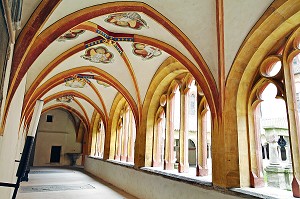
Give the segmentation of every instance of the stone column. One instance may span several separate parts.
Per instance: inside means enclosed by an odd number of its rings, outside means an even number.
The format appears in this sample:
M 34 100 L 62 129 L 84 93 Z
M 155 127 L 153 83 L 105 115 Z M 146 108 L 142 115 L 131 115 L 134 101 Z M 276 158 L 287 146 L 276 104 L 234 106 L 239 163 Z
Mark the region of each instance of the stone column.
M 176 93 L 172 92 L 168 94 L 167 99 L 167 108 L 166 115 L 167 113 L 166 120 L 166 129 L 165 148 L 164 167 L 165 170 L 173 170 L 174 168 L 174 112 L 175 98 L 175 94 Z
M 101 138 L 100 153 L 100 157 L 103 158 L 104 152 L 105 137 L 105 131 L 103 122 L 101 122 L 100 132 Z
M 260 110 L 260 104 L 259 104 L 253 108 L 254 130 L 254 146 L 255 144 L 254 151 L 255 161 L 251 162 L 252 166 L 250 176 L 250 181 L 251 187 L 262 187 L 265 185 L 263 175 L 262 155 L 261 142 L 260 133 L 262 128 L 261 127 L 261 115 L 259 114 Z
M 282 63 L 284 76 L 284 83 L 285 95 L 287 107 L 287 111 L 290 141 L 291 152 L 292 158 L 293 174 L 292 189 L 294 197 L 300 197 L 300 163 L 299 165 L 300 159 L 300 124 L 297 106 L 296 102 L 296 89 L 294 73 L 293 68 L 291 65 L 290 57 L 290 53 L 294 50 L 294 41 L 289 40 L 283 51 L 282 59 Z
M 128 149 L 128 153 L 127 162 L 133 162 L 134 160 L 134 149 L 135 139 L 136 129 L 135 124 L 134 117 L 131 111 L 130 110 L 129 120 L 130 118 L 129 125 L 129 132 Z
M 122 119 L 121 117 L 118 123 L 117 129 L 116 144 L 116 148 L 115 146 L 116 150 L 114 151 L 116 151 L 114 159 L 116 160 L 120 160 L 120 159 L 122 144 L 121 140 L 122 136 L 122 128 L 123 130 L 122 125 L 123 127 L 122 123 Z
M 180 99 L 181 97 L 180 104 L 180 123 L 179 142 L 179 159 L 178 172 L 182 173 L 183 172 L 188 172 L 189 168 L 188 155 L 188 139 L 189 125 L 188 121 L 189 113 L 188 107 L 189 108 L 188 104 L 189 100 L 189 90 L 188 86 L 181 85 L 183 86 L 180 89 Z
M 206 176 L 208 175 L 207 160 L 207 115 L 208 109 L 205 107 L 198 116 L 198 121 L 197 140 L 197 159 L 196 172 L 196 176 Z
M 92 131 L 91 134 L 92 132 L 91 145 L 91 155 L 96 156 L 97 154 L 97 135 L 98 131 L 97 126 L 98 128 L 97 122 L 98 124 L 100 116 L 98 113 L 95 117 L 94 123 L 92 127 Z
M 101 139 L 100 130 L 99 128 L 96 133 L 96 141 L 95 146 L 96 152 L 96 156 L 99 157 L 100 153 L 100 147 L 101 141 L 100 143 Z
M 123 126 L 122 143 L 122 148 L 121 161 L 127 161 L 128 145 L 128 138 L 129 122 L 129 108 L 127 105 L 125 108 L 123 120 L 124 120 Z
M 156 122 L 156 128 L 154 140 L 153 157 L 153 167 L 157 167 L 161 166 L 161 151 L 162 133 L 162 126 L 163 118 L 161 117 L 159 117 Z

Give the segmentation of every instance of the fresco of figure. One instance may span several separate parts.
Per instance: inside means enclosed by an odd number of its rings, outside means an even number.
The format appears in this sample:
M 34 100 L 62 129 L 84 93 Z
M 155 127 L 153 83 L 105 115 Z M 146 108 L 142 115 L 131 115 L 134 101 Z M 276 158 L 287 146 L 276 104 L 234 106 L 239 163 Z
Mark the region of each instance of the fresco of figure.
M 128 27 L 134 29 L 140 29 L 143 27 L 148 28 L 147 24 L 141 17 L 138 13 L 134 12 L 129 12 L 131 13 L 118 13 L 110 15 L 108 17 L 105 21 L 109 23 L 112 23 L 118 26 L 124 27 Z
M 87 50 L 86 50 L 85 54 L 81 56 L 83 58 L 92 62 L 97 63 L 110 63 L 112 62 L 113 54 L 110 52 L 104 47 L 101 46 L 96 48 L 91 48 Z
M 137 43 L 133 43 L 133 53 L 138 56 L 140 56 L 145 60 L 151 59 L 151 58 L 159 56 L 162 54 L 161 50 L 155 47 L 145 44 Z
M 62 42 L 63 40 L 63 42 L 67 40 L 73 40 L 77 38 L 79 38 L 77 37 L 85 32 L 85 30 L 69 30 L 58 38 L 57 41 Z

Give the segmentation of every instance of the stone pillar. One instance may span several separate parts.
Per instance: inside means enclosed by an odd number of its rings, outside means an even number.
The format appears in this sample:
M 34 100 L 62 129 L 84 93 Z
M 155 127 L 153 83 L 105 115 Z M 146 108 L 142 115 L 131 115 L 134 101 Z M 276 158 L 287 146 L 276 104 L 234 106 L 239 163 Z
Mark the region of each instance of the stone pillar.
M 101 136 L 100 145 L 100 157 L 103 158 L 104 150 L 105 136 L 105 131 L 103 125 L 104 127 L 103 123 L 101 123 L 100 136 Z
M 121 117 L 118 123 L 117 129 L 116 148 L 115 146 L 116 150 L 114 159 L 119 161 L 120 160 L 121 152 L 122 144 L 121 140 L 122 136 L 122 128 L 123 130 L 122 125 L 123 127 L 122 123 L 122 119 Z
M 92 134 L 91 143 L 91 155 L 96 156 L 97 154 L 97 138 L 98 128 L 97 130 L 99 119 L 100 119 L 100 115 L 98 113 L 95 117 L 94 124 L 93 123 L 91 134 Z
M 175 98 L 175 94 L 176 93 L 172 92 L 168 94 L 167 99 L 167 108 L 166 115 L 167 113 L 166 120 L 166 129 L 165 148 L 164 168 L 164 170 L 170 170 L 174 169 L 174 112 Z
M 284 81 L 285 95 L 287 107 L 287 111 L 290 141 L 290 145 L 292 158 L 293 174 L 292 189 L 294 197 L 300 197 L 300 163 L 299 165 L 300 159 L 300 124 L 296 101 L 296 90 L 294 73 L 289 56 L 290 56 L 290 52 L 294 51 L 294 44 L 293 37 L 290 37 L 293 39 L 288 41 L 283 52 L 282 58 L 282 62 L 284 77 Z
M 128 138 L 129 122 L 129 108 L 127 105 L 125 108 L 123 120 L 124 121 L 123 126 L 122 143 L 122 148 L 121 161 L 127 161 L 128 145 Z
M 206 106 L 199 115 L 198 113 L 198 122 L 197 141 L 197 159 L 196 172 L 196 176 L 206 176 L 208 175 L 207 160 L 207 112 L 208 110 Z
M 265 185 L 263 175 L 262 155 L 261 143 L 260 134 L 262 128 L 261 127 L 261 115 L 259 114 L 260 110 L 260 104 L 259 104 L 253 108 L 254 130 L 254 144 L 255 146 L 254 151 L 255 157 L 255 161 L 251 162 L 252 166 L 251 165 L 250 182 L 251 187 L 262 187 Z
M 182 173 L 183 172 L 188 172 L 189 168 L 188 155 L 188 139 L 189 125 L 188 121 L 189 113 L 188 107 L 189 108 L 188 104 L 189 100 L 189 90 L 188 86 L 182 86 L 180 89 L 180 123 L 179 142 L 179 159 L 178 172 Z
M 162 133 L 163 133 L 162 128 L 163 118 L 161 117 L 159 117 L 156 122 L 155 135 L 154 139 L 153 156 L 153 167 L 157 167 L 161 166 L 161 152 Z
M 130 110 L 129 120 L 130 118 L 129 127 L 129 132 L 128 149 L 128 153 L 127 162 L 133 162 L 134 160 L 134 147 L 135 141 L 136 129 L 135 124 L 134 117 L 131 111 Z
M 96 144 L 95 142 L 96 156 L 99 157 L 100 155 L 100 148 L 101 140 L 100 129 L 98 129 L 96 133 Z

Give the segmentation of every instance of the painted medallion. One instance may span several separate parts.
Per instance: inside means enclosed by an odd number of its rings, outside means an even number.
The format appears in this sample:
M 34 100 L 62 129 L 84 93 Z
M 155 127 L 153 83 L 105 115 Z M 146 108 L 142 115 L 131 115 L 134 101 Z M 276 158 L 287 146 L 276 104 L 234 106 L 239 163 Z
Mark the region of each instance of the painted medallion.
M 76 30 L 70 30 L 62 35 L 57 39 L 57 41 L 62 42 L 69 40 L 73 40 L 77 38 L 79 38 L 77 37 L 85 32 L 85 30 L 78 30 L 74 29 Z
M 133 50 L 133 54 L 137 55 L 138 56 L 142 57 L 143 60 L 148 60 L 153 58 L 154 57 L 160 56 L 162 54 L 161 50 L 157 48 L 146 44 L 138 43 L 134 43 L 132 44 Z
M 147 25 L 146 21 L 144 21 L 138 13 L 134 12 L 126 12 L 124 13 L 117 13 L 109 15 L 107 19 L 105 19 L 106 22 L 114 24 L 117 26 L 123 27 L 127 27 L 138 30 L 142 28 L 142 27 L 149 28 Z
M 77 77 L 68 77 L 70 78 L 66 78 L 65 81 L 65 86 L 73 88 L 83 88 L 87 85 L 86 84 L 89 80 L 85 78 Z
M 58 102 L 70 103 L 74 98 L 74 96 L 68 95 L 64 96 L 63 96 L 56 99 L 57 103 Z
M 103 64 L 111 63 L 113 60 L 114 55 L 110 52 L 109 52 L 107 48 L 100 46 L 101 47 L 91 48 L 90 48 L 86 50 L 84 55 L 80 56 L 83 58 L 92 62 L 97 63 L 105 63 Z

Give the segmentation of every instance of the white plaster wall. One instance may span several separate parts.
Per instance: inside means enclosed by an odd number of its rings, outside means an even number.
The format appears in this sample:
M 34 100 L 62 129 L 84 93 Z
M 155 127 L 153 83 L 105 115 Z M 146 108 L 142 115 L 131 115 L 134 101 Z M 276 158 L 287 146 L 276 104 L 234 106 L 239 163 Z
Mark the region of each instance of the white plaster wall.
M 66 153 L 81 153 L 81 143 L 76 143 L 76 132 L 74 126 L 69 118 L 68 113 L 62 110 L 56 109 L 44 113 L 41 116 L 38 128 L 35 151 L 34 160 L 33 166 L 50 166 L 51 146 L 62 146 L 61 153 L 60 163 L 51 163 L 51 165 L 55 165 L 59 166 L 64 165 L 69 165 L 70 163 L 69 159 Z M 47 113 L 53 115 L 53 122 L 51 123 L 46 122 L 46 117 Z M 81 164 L 81 159 L 77 160 L 77 164 Z
M 5 182 L 16 183 L 16 171 L 19 164 L 14 161 L 20 158 L 20 153 L 22 152 L 24 141 L 24 137 L 22 129 L 19 133 L 20 118 L 23 103 L 23 99 L 25 91 L 26 75 L 21 82 L 12 100 L 11 105 L 9 109 L 6 121 L 6 124 L 4 128 L 4 134 L 1 138 L 0 147 L 0 181 Z M 0 198 L 10 198 L 11 193 L 13 190 L 12 188 L 0 187 Z
M 147 173 L 133 169 L 103 161 L 91 158 L 86 158 L 85 166 L 85 170 L 98 177 L 114 185 L 139 198 L 144 199 L 166 199 L 170 198 L 175 199 L 205 199 L 212 198 L 216 199 L 220 198 L 225 199 L 229 199 L 240 198 L 235 196 L 227 195 L 221 193 L 213 190 L 208 190 L 189 184 L 165 178 L 162 176 Z
M 274 0 L 263 0 L 265 1 L 257 0 L 224 0 L 224 36 L 225 42 L 224 40 L 225 50 L 225 72 L 227 76 L 234 60 L 241 45 L 244 40 L 251 29 L 263 14 L 273 1 Z

